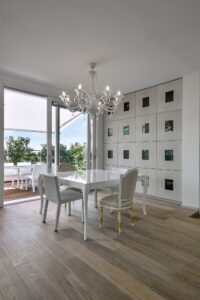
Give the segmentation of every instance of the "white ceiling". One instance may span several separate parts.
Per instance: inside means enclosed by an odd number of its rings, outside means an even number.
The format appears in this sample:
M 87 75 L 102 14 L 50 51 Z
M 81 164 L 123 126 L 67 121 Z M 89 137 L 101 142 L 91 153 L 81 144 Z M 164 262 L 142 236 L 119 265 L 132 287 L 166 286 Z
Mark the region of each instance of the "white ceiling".
M 96 69 L 100 72 L 98 77 L 100 86 L 108 83 L 114 89 L 119 88 L 125 93 L 177 78 L 186 73 L 191 72 L 200 68 L 200 0 L 0 0 L 0 40 L 1 46 L 0 69 L 26 76 L 49 83 L 61 88 L 72 90 L 79 82 L 83 82 L 87 74 L 90 61 L 99 63 Z

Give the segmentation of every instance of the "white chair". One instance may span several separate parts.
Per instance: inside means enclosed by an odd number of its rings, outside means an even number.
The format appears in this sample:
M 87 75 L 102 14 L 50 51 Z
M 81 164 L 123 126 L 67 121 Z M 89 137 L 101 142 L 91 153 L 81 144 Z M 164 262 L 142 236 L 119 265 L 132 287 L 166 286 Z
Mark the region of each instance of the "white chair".
M 46 164 L 35 164 L 37 165 L 33 165 L 32 170 L 32 174 L 30 175 L 26 175 L 28 176 L 24 179 L 26 179 L 26 183 L 28 181 L 30 181 L 30 183 L 32 187 L 32 191 L 35 192 L 35 188 L 38 187 L 38 181 L 39 175 L 45 173 L 46 171 Z
M 70 207 L 71 201 L 78 200 L 82 199 L 82 221 L 84 221 L 83 210 L 83 204 L 82 193 L 70 190 L 66 190 L 60 191 L 59 183 L 58 180 L 57 176 L 43 175 L 43 183 L 46 196 L 44 211 L 43 219 L 43 223 L 47 222 L 46 221 L 46 218 L 48 206 L 48 202 L 50 201 L 55 203 L 56 205 L 57 203 L 56 220 L 54 230 L 56 232 L 58 231 L 58 227 L 60 211 L 61 205 L 65 203 L 69 203 L 69 207 Z
M 17 187 L 19 183 L 19 172 L 18 168 L 15 167 L 13 163 L 4 163 L 4 182 L 7 181 L 12 181 L 12 186 L 14 186 L 14 181 L 17 180 Z
M 31 162 L 20 162 L 16 164 L 19 168 L 19 179 L 21 182 L 21 188 L 24 188 L 24 181 L 25 183 L 25 188 L 27 191 L 28 187 L 28 175 L 29 177 L 32 173 L 32 167 Z
M 121 174 L 120 176 L 119 193 L 116 195 L 109 195 L 101 199 L 99 204 L 100 208 L 100 227 L 102 227 L 103 219 L 103 209 L 105 208 L 113 211 L 117 211 L 118 215 L 118 230 L 120 235 L 122 229 L 121 212 L 125 210 L 130 210 L 131 212 L 131 219 L 132 225 L 134 225 L 133 208 L 133 198 L 136 184 L 138 175 L 138 173 L 137 169 L 129 169 L 125 174 Z

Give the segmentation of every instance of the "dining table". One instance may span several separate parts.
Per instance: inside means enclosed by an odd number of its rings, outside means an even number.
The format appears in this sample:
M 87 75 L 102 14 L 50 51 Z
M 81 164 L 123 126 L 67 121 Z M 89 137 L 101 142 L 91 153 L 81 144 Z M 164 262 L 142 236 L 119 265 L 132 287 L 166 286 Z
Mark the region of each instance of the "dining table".
M 102 188 L 119 185 L 121 173 L 115 171 L 95 169 L 89 170 L 76 171 L 64 172 L 58 172 L 44 173 L 40 174 L 39 180 L 39 184 L 40 196 L 41 200 L 40 213 L 42 213 L 43 207 L 44 198 L 43 189 L 43 181 L 42 179 L 43 175 L 52 175 L 57 176 L 61 185 L 63 184 L 73 188 L 77 188 L 82 191 L 83 199 L 84 221 L 84 240 L 87 240 L 88 236 L 87 231 L 88 209 L 88 196 L 91 190 L 97 190 Z M 145 198 L 148 189 L 149 181 L 148 176 L 144 175 L 139 175 L 137 180 L 142 182 L 143 190 L 143 211 L 146 216 Z M 97 203 L 97 194 L 95 191 L 95 207 Z

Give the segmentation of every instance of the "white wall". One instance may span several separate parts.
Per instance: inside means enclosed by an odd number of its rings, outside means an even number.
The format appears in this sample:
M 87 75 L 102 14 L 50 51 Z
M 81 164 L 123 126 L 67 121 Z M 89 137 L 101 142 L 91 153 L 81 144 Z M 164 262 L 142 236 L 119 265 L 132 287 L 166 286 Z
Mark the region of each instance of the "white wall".
M 182 195 L 183 205 L 191 207 L 199 207 L 199 182 L 200 178 L 199 173 L 199 154 L 200 146 L 199 148 L 200 137 L 199 139 L 200 131 L 200 124 L 199 120 L 200 114 L 200 72 L 198 71 L 193 73 L 185 75 L 183 78 L 183 119 L 182 123 L 183 127 L 182 144 Z
M 0 207 L 3 207 L 3 195 L 4 191 L 3 180 L 4 167 L 3 169 L 4 153 L 4 129 L 3 131 L 4 123 L 4 98 L 3 96 L 4 92 L 3 87 L 0 81 Z

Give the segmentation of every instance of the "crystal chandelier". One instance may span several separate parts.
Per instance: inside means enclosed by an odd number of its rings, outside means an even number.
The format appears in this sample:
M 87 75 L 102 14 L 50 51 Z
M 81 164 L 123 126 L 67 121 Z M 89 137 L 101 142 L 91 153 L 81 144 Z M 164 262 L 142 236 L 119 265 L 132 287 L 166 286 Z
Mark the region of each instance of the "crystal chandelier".
M 88 113 L 92 116 L 93 115 L 97 115 L 103 114 L 103 111 L 106 111 L 112 113 L 115 111 L 120 103 L 123 96 L 119 90 L 116 94 L 113 94 L 108 85 L 103 92 L 99 92 L 96 86 L 95 82 L 97 73 L 95 70 L 96 63 L 91 63 L 91 68 L 89 72 L 90 77 L 91 81 L 91 85 L 89 89 L 83 89 L 81 84 L 79 84 L 77 89 L 75 89 L 75 96 L 71 99 L 69 95 L 68 95 L 63 91 L 60 97 L 64 104 L 67 109 L 72 112 L 76 112 L 79 111 L 83 113 Z

